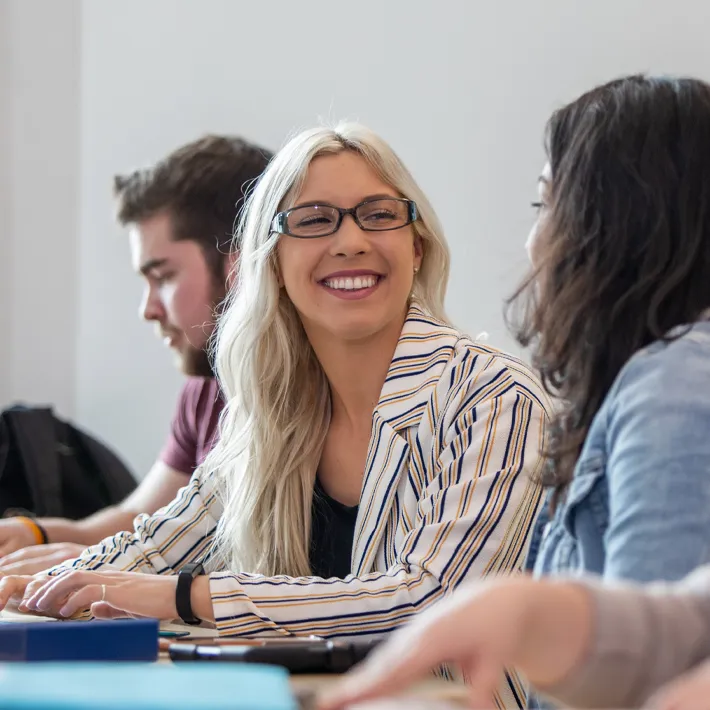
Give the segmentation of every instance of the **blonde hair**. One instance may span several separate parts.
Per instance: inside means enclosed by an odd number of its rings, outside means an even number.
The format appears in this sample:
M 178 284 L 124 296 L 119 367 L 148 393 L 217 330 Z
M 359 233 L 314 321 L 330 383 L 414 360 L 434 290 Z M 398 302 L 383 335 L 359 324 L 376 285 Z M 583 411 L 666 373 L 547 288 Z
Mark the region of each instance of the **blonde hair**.
M 240 251 L 238 274 L 215 333 L 215 362 L 217 375 L 227 404 L 220 420 L 218 442 L 202 466 L 216 476 L 216 491 L 224 507 L 213 548 L 217 564 L 233 571 L 275 575 L 304 576 L 310 574 L 309 548 L 313 486 L 330 420 L 330 391 L 327 379 L 306 336 L 297 311 L 278 282 L 275 248 L 280 236 L 270 231 L 274 214 L 293 205 L 302 189 L 310 162 L 317 156 L 348 150 L 360 154 L 384 181 L 417 205 L 419 217 L 412 227 L 422 240 L 423 256 L 420 270 L 414 278 L 412 297 L 430 314 L 445 321 L 444 300 L 449 275 L 449 251 L 432 206 L 392 149 L 374 133 L 359 124 L 345 123 L 332 128 L 318 127 L 295 135 L 274 158 L 248 198 L 237 233 Z

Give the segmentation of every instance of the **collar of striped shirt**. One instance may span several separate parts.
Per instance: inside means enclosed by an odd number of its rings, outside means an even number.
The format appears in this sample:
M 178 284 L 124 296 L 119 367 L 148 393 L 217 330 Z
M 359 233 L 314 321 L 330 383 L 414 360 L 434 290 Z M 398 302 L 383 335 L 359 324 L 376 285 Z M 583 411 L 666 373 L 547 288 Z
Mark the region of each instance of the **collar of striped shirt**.
M 455 329 L 435 319 L 415 303 L 410 306 L 379 400 L 373 415 L 373 425 L 357 522 L 353 555 L 354 567 L 357 574 L 368 573 L 372 568 L 374 556 L 383 533 L 387 516 L 383 512 L 391 509 L 400 477 L 408 468 L 411 450 L 406 430 L 419 427 L 422 418 L 431 404 L 434 392 L 461 336 Z
M 428 314 L 414 302 L 410 307 L 375 410 L 376 414 L 396 431 L 417 425 L 446 364 L 450 360 L 456 343 L 462 337 L 458 331 Z

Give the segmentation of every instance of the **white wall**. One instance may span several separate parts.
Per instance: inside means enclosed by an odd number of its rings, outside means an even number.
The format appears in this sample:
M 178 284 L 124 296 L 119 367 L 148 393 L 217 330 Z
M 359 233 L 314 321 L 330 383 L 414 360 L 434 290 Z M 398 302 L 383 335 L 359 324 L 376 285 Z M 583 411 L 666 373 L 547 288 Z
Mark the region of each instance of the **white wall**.
M 10 55 L 8 6 L 0 0 L 0 404 L 10 399 L 10 373 L 12 357 L 12 339 L 11 335 L 13 302 L 12 298 L 11 277 L 12 246 L 11 231 L 12 227 L 10 181 L 10 147 L 11 143 L 10 128 Z
M 75 2 L 56 3 L 49 0 L 5 0 L 0 11 L 0 33 L 2 112 L 0 152 L 4 180 L 0 192 L 0 226 L 2 234 L 0 277 L 2 284 L 0 314 L 3 342 L 1 349 L 0 403 L 20 401 L 53 404 L 60 414 L 72 415 L 75 401 L 77 237 L 79 120 L 79 35 L 80 5 Z
M 125 235 L 112 223 L 111 174 L 157 159 L 167 151 L 205 131 L 236 132 L 275 148 L 293 128 L 310 125 L 320 117 L 361 119 L 383 134 L 397 149 L 429 195 L 443 220 L 454 255 L 448 310 L 456 321 L 474 334 L 486 329 L 492 343 L 512 347 L 501 318 L 501 304 L 524 267 L 523 243 L 532 219 L 529 205 L 543 159 L 542 132 L 550 111 L 594 84 L 623 73 L 646 70 L 695 74 L 710 79 L 710 3 L 702 0 L 603 0 L 585 3 L 566 0 L 501 0 L 486 3 L 469 0 L 361 0 L 355 2 L 268 0 L 247 3 L 228 0 L 124 0 L 120 3 L 82 2 L 81 7 L 80 200 L 75 389 L 77 418 L 108 438 L 141 472 L 149 465 L 162 441 L 180 380 L 161 344 L 135 316 L 141 286 L 130 270 Z M 54 124 L 53 112 L 68 111 L 72 92 L 38 117 L 57 142 L 60 128 L 71 138 L 71 126 Z M 30 68 L 55 62 L 49 50 L 37 43 L 23 55 Z M 43 334 L 24 325 L 24 335 L 37 345 Z M 24 261 L 19 279 L 32 277 L 32 264 Z M 73 334 L 69 327 L 61 346 L 68 349 Z M 25 317 L 32 311 L 22 303 L 18 313 Z M 44 186 L 58 176 L 47 174 Z

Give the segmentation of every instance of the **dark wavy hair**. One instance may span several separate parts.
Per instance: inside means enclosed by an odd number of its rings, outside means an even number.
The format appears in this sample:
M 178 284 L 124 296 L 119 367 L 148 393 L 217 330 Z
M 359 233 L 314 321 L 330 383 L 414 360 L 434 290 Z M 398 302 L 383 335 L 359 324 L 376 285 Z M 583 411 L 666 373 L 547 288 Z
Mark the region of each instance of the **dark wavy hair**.
M 694 323 L 710 305 L 710 85 L 692 78 L 630 76 L 597 87 L 553 114 L 547 125 L 547 150 L 551 171 L 549 194 L 539 225 L 539 254 L 535 267 L 509 301 L 508 319 L 520 344 L 531 347 L 533 362 L 548 392 L 560 402 L 551 421 L 545 452 L 547 463 L 542 482 L 555 488 L 555 497 L 562 493 L 573 476 L 574 468 L 591 423 L 621 369 L 634 353 L 655 340 L 677 337 L 668 332 L 676 326 Z

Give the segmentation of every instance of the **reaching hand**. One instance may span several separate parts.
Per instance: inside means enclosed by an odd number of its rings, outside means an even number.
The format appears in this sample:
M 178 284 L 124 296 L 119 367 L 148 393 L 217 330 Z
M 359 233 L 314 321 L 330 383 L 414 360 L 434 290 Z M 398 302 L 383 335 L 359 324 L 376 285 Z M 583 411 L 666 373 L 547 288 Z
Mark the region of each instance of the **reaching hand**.
M 74 543 L 61 542 L 22 548 L 0 559 L 0 578 L 9 575 L 33 575 L 46 570 L 65 561 L 76 558 L 86 549 L 85 545 Z
M 506 667 L 518 667 L 533 681 L 544 686 L 559 681 L 578 660 L 588 640 L 591 615 L 588 595 L 575 585 L 549 585 L 523 578 L 513 579 L 508 578 L 483 582 L 463 588 L 415 618 L 411 623 L 393 634 L 390 640 L 371 654 L 368 659 L 321 699 L 319 710 L 341 710 L 353 704 L 397 693 L 442 665 L 452 664 L 460 667 L 465 674 L 473 707 L 490 708 Z

